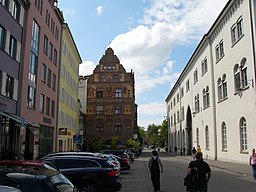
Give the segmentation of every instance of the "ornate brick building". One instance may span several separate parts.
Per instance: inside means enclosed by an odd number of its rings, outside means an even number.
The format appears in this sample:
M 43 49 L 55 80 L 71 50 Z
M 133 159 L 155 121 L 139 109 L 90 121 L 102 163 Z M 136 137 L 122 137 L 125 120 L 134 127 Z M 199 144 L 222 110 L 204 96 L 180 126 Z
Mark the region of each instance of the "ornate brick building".
M 131 70 L 128 74 L 111 48 L 108 48 L 91 75 L 88 77 L 87 86 L 88 95 L 87 96 L 86 123 L 86 143 L 90 145 L 90 142 L 96 138 L 102 138 L 108 145 L 108 141 L 113 137 L 117 137 L 121 145 L 125 145 L 128 139 L 132 138 L 134 129 L 137 125 L 137 107 L 135 103 L 134 74 Z

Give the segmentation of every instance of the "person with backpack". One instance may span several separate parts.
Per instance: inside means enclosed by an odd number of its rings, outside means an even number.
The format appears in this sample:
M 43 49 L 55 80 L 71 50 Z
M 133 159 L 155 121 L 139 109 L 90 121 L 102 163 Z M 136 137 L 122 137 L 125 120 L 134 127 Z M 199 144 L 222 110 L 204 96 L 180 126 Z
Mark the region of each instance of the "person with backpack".
M 207 162 L 204 161 L 202 152 L 196 152 L 195 158 L 197 159 L 195 160 L 190 162 L 188 167 L 187 176 L 185 179 L 185 184 L 187 187 L 187 191 L 194 192 L 207 192 L 208 188 L 208 183 L 211 176 L 211 169 Z
M 158 191 L 160 191 L 160 172 L 163 173 L 163 167 L 160 157 L 158 156 L 158 152 L 155 150 L 153 150 L 152 153 L 152 155 L 149 160 L 148 165 L 151 175 L 151 179 L 153 186 L 155 192 Z

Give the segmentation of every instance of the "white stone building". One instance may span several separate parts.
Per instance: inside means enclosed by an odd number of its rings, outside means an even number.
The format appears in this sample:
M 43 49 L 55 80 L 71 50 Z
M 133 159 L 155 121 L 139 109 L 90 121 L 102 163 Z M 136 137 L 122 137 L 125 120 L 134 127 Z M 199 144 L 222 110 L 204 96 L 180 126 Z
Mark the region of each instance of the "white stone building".
M 185 146 L 186 150 L 186 154 L 190 154 L 193 146 L 200 145 L 205 159 L 211 159 L 234 162 L 248 163 L 249 154 L 252 148 L 256 148 L 256 97 L 255 80 L 256 70 L 255 40 L 256 36 L 255 29 L 256 25 L 255 20 L 256 0 L 230 0 L 226 5 L 216 20 L 207 33 L 203 37 L 166 99 L 167 109 L 167 116 L 169 124 L 168 141 L 169 147 L 174 148 L 175 145 L 179 149 Z

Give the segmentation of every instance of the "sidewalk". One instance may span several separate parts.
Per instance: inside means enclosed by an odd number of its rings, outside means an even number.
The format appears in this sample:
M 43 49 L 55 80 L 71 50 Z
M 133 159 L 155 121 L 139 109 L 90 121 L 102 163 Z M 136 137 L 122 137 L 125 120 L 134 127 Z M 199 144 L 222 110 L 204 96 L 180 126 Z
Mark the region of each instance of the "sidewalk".
M 252 176 L 252 168 L 248 164 L 236 163 L 231 162 L 227 162 L 216 160 L 212 160 L 206 159 L 208 160 L 204 160 L 212 167 L 214 167 L 230 171 L 236 173 L 244 175 L 248 175 Z M 190 161 L 192 160 L 192 157 L 190 156 L 182 156 L 176 155 L 172 153 L 167 153 L 172 156 L 173 156 Z M 165 153 L 167 152 L 162 152 Z

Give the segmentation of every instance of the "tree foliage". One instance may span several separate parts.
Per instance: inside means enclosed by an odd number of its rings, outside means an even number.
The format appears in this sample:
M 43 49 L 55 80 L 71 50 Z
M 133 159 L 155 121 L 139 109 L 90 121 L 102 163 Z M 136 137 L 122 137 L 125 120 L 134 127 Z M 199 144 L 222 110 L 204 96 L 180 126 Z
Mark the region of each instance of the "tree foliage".
M 152 124 L 148 126 L 148 132 L 147 130 L 148 140 L 148 144 L 151 145 L 162 147 L 163 147 L 167 144 L 168 132 L 168 126 L 166 118 L 164 121 L 163 119 L 162 125 L 158 125 Z
M 97 152 L 101 150 L 102 150 L 103 146 L 104 146 L 104 142 L 103 139 L 99 138 L 96 138 L 92 140 L 90 144 L 94 151 Z

